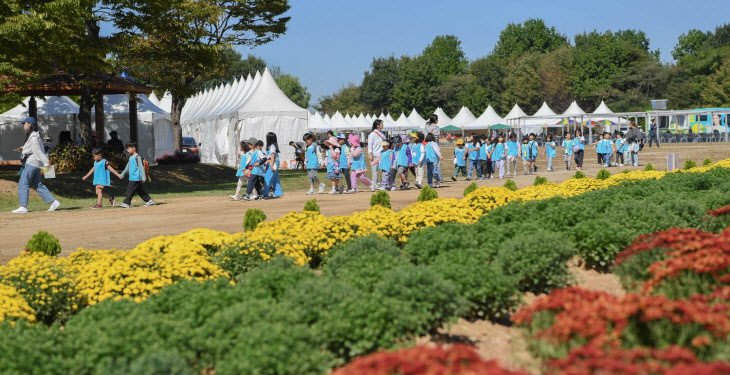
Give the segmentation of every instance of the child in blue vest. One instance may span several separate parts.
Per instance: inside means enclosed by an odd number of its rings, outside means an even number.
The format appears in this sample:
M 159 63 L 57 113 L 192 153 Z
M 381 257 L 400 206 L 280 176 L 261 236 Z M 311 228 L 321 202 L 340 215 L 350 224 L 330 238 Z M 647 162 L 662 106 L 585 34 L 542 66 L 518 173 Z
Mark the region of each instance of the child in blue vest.
M 314 188 L 317 183 L 319 186 L 318 194 L 324 193 L 326 185 L 320 182 L 317 175 L 320 164 L 317 148 L 319 147 L 315 143 L 315 136 L 311 133 L 307 133 L 302 137 L 306 144 L 305 159 L 305 165 L 307 169 L 310 188 L 306 194 L 309 195 L 315 194 Z
M 553 158 L 555 158 L 557 153 L 556 148 L 556 144 L 553 140 L 552 135 L 547 135 L 546 138 L 546 154 L 548 166 L 547 169 L 550 172 L 554 172 L 553 167 Z
M 478 135 L 474 133 L 475 134 L 470 135 L 470 142 L 467 146 L 468 159 L 467 176 L 466 180 L 469 181 L 471 180 L 472 173 L 475 168 L 477 172 L 477 176 L 480 180 L 482 177 L 482 171 L 481 166 L 479 160 L 479 151 L 481 147 L 481 143 L 479 140 Z
M 507 142 L 506 141 L 507 152 L 506 163 L 507 165 L 506 172 L 508 176 L 510 173 L 510 166 L 512 167 L 513 177 L 517 175 L 516 167 L 519 154 L 519 144 L 516 139 L 516 133 L 511 133 Z
M 128 163 L 124 170 L 118 177 L 122 180 L 126 174 L 129 173 L 129 181 L 125 200 L 118 207 L 125 208 L 129 208 L 134 194 L 137 193 L 145 202 L 144 206 L 150 206 L 154 205 L 154 201 L 150 197 L 143 188 L 143 184 L 147 179 L 142 158 L 137 153 L 137 146 L 136 142 L 127 142 L 126 147 L 127 151 L 130 155 Z
M 341 175 L 342 175 L 344 179 L 347 186 L 347 193 L 351 193 L 355 191 L 352 188 L 349 170 L 349 159 L 351 150 L 347 142 L 346 137 L 344 133 L 341 132 L 336 136 L 340 146 L 340 160 L 339 162 Z M 344 190 L 344 183 L 343 188 Z
M 363 150 L 360 144 L 360 139 L 358 135 L 350 134 L 349 139 L 351 146 L 350 158 L 349 162 L 351 171 L 352 191 L 354 193 L 358 193 L 358 179 L 373 190 L 373 181 L 367 178 L 365 174 L 367 170 L 367 167 Z
M 576 130 L 575 135 L 573 139 L 573 147 L 574 157 L 576 164 L 576 170 L 582 170 L 583 166 L 584 157 L 586 142 L 585 138 L 582 134 L 581 130 Z
M 97 204 L 91 208 L 94 209 L 98 209 L 102 208 L 102 199 L 107 198 L 113 208 L 115 205 L 115 197 L 106 193 L 103 188 L 110 186 L 110 172 L 112 173 L 121 179 L 121 177 L 109 163 L 103 158 L 101 148 L 94 148 L 92 151 L 94 161 L 94 165 L 88 173 L 81 179 L 85 181 L 93 173 L 94 178 L 93 181 L 97 196 Z
M 413 163 L 415 166 L 416 188 L 421 189 L 423 184 L 423 180 L 426 169 L 426 154 L 424 136 L 422 132 L 411 133 L 412 142 L 411 147 L 411 151 L 413 158 Z
M 490 143 L 486 134 L 480 134 L 479 137 L 481 145 L 479 148 L 478 157 L 479 162 L 484 177 L 485 176 L 491 176 L 493 170 L 492 166 L 492 162 L 489 154 L 491 150 Z
M 528 137 L 523 137 L 522 142 L 522 146 L 520 150 L 523 163 L 523 168 L 525 176 L 533 173 L 532 164 L 531 147 L 529 145 L 529 141 Z
M 254 199 L 259 200 L 267 199 L 263 192 L 262 185 L 264 180 L 265 170 L 265 164 L 267 160 L 266 156 L 262 150 L 264 145 L 263 141 L 259 140 L 256 143 L 256 149 L 254 149 L 251 155 L 250 164 L 252 166 L 251 173 L 248 183 L 246 194 L 242 198 L 247 201 Z M 254 188 L 256 191 L 255 199 L 252 195 Z
M 504 142 L 504 135 L 499 134 L 493 146 L 491 155 L 491 159 L 495 166 L 495 174 L 498 170 L 500 180 L 504 178 L 504 165 L 506 158 L 507 151 L 506 146 Z
M 391 178 L 390 174 L 393 160 L 393 150 L 390 150 L 390 143 L 387 141 L 380 142 L 380 146 L 382 146 L 382 150 L 380 156 L 380 160 L 378 165 L 378 169 L 382 171 L 382 181 L 379 190 L 386 191 L 384 190 L 389 190 L 393 187 L 391 184 Z
M 432 172 L 433 177 L 435 180 L 435 184 L 431 187 L 440 187 L 440 183 L 442 182 L 441 165 L 443 158 L 440 148 L 436 140 L 436 136 L 431 133 L 426 135 L 427 153 L 430 153 L 429 159 L 433 165 Z M 428 170 L 428 164 L 427 167 Z
M 624 164 L 624 153 L 628 149 L 624 138 L 623 137 L 623 132 L 617 132 L 617 138 L 615 142 L 615 147 L 616 153 L 614 166 L 618 166 L 622 167 Z
M 573 156 L 573 147 L 574 143 L 571 137 L 571 132 L 564 132 L 564 139 L 562 143 L 564 161 L 566 165 L 566 170 L 570 170 L 572 162 Z
M 466 149 L 464 146 L 464 140 L 459 138 L 456 142 L 457 147 L 454 149 L 455 163 L 456 163 L 452 177 L 452 181 L 457 181 L 457 177 L 460 171 L 464 177 L 467 177 L 466 164 L 466 158 L 467 156 Z
M 610 167 L 610 161 L 612 156 L 613 150 L 613 144 L 611 140 L 611 136 L 609 132 L 604 132 L 602 141 L 603 145 L 602 150 L 603 148 L 603 163 L 605 167 Z
M 400 179 L 401 184 L 399 188 L 401 190 L 407 190 L 409 183 L 407 180 L 407 175 L 409 167 L 413 165 L 413 159 L 410 146 L 409 145 L 410 142 L 408 138 L 404 138 L 402 146 L 397 146 L 395 151 L 396 155 L 396 174 Z
M 529 139 L 528 146 L 530 150 L 531 165 L 532 171 L 537 172 L 536 161 L 536 159 L 539 154 L 539 149 L 537 143 L 536 139 L 535 141 L 536 136 L 533 132 L 529 134 Z
M 248 143 L 245 141 L 241 141 L 239 147 L 239 166 L 236 173 L 236 177 L 238 177 L 238 181 L 236 191 L 234 195 L 229 195 L 229 198 L 237 202 L 241 197 L 240 193 L 245 182 L 247 182 L 248 178 L 246 175 L 246 170 L 248 170 L 248 161 L 250 157 L 250 149 Z
M 326 152 L 326 167 L 327 171 L 326 178 L 332 182 L 332 188 L 329 193 L 330 195 L 341 194 L 344 190 L 340 188 L 339 181 L 342 177 L 340 167 L 340 152 L 339 143 L 336 137 L 331 137 L 323 143 L 329 148 Z

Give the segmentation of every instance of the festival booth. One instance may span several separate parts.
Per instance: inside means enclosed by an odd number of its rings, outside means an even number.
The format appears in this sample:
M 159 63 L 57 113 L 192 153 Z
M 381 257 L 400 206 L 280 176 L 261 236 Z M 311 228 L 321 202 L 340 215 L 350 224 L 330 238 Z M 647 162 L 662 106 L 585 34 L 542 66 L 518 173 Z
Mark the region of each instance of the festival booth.
M 419 128 L 424 129 L 426 124 L 427 120 L 420 116 L 416 110 L 417 109 L 413 108 L 412 111 L 408 117 L 408 120 L 415 124 L 419 124 Z
M 547 105 L 544 101 L 539 110 L 530 118 L 524 120 L 521 126 L 524 135 L 531 133 L 540 134 L 544 131 L 547 132 L 547 128 L 555 127 L 560 128 L 561 126 L 555 124 L 554 118 L 551 119 L 550 116 L 554 116 L 557 114 Z
M 520 138 L 530 133 L 528 132 L 526 133 L 522 128 L 522 123 L 527 116 L 524 111 L 520 108 L 518 104 L 516 104 L 511 110 L 504 118 L 503 120 L 506 121 L 510 128 L 514 128 L 519 129 L 518 138 Z
M 496 112 L 490 104 L 481 115 L 473 121 L 465 126 L 464 129 L 469 130 L 478 130 L 487 129 L 491 126 L 503 123 L 503 119 Z

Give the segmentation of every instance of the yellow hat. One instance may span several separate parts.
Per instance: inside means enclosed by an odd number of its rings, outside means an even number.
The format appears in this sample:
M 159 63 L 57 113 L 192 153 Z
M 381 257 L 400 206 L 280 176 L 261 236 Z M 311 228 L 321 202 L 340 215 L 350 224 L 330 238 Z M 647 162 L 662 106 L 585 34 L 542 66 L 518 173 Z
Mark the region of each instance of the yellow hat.
M 464 140 L 462 139 L 458 139 L 456 142 L 457 145 L 462 145 L 464 144 Z
M 419 139 L 418 136 L 418 134 L 414 132 L 410 134 L 410 137 L 414 139 Z

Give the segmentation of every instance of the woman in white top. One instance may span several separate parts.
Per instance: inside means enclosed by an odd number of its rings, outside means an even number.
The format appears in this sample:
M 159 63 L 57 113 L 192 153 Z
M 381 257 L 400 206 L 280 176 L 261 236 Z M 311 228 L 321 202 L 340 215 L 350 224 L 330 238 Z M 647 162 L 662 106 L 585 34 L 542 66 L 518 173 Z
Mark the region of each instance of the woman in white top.
M 368 157 L 372 171 L 372 177 L 371 190 L 375 190 L 378 186 L 378 169 L 380 153 L 382 152 L 382 147 L 380 143 L 387 140 L 382 131 L 384 125 L 382 120 L 376 119 L 373 124 L 372 131 L 368 136 L 367 140 L 368 144 Z
M 39 134 L 39 129 L 35 118 L 29 117 L 22 122 L 26 135 L 26 141 L 24 145 L 16 150 L 21 151 L 23 160 L 25 160 L 23 171 L 18 184 L 19 208 L 11 212 L 17 214 L 23 214 L 27 213 L 29 190 L 31 187 L 36 190 L 43 200 L 50 205 L 49 211 L 54 211 L 60 206 L 60 202 L 56 200 L 41 180 L 41 168 L 50 166 L 49 160 L 43 150 L 42 144 L 42 140 Z

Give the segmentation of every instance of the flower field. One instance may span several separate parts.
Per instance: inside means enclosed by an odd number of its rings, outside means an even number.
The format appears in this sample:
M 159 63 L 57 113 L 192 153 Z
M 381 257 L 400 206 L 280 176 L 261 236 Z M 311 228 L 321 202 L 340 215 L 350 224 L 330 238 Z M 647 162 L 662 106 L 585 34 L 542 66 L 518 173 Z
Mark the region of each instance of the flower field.
M 9 338 L 0 344 L 0 373 L 94 374 L 109 373 L 323 374 L 360 356 L 402 346 L 461 317 L 471 319 L 502 319 L 509 316 L 531 337 L 530 350 L 543 361 L 546 373 L 670 373 L 689 368 L 705 373 L 723 373 L 730 348 L 730 229 L 726 229 L 730 202 L 730 159 L 709 166 L 670 173 L 656 171 L 621 173 L 605 179 L 571 179 L 559 184 L 543 184 L 515 191 L 504 188 L 481 188 L 460 199 L 438 199 L 414 204 L 398 212 L 379 206 L 347 216 L 326 217 L 316 212 L 294 212 L 249 231 L 231 234 L 204 229 L 150 239 L 127 251 L 80 249 L 64 259 L 32 251 L 0 267 L 0 335 Z M 334 373 L 410 374 L 438 368 L 429 374 L 511 373 L 492 362 L 482 361 L 464 347 L 447 349 L 417 348 L 358 359 Z M 616 273 L 629 293 L 624 297 L 577 289 L 565 263 L 578 257 L 585 267 Z M 521 306 L 523 292 L 547 293 L 530 306 Z

